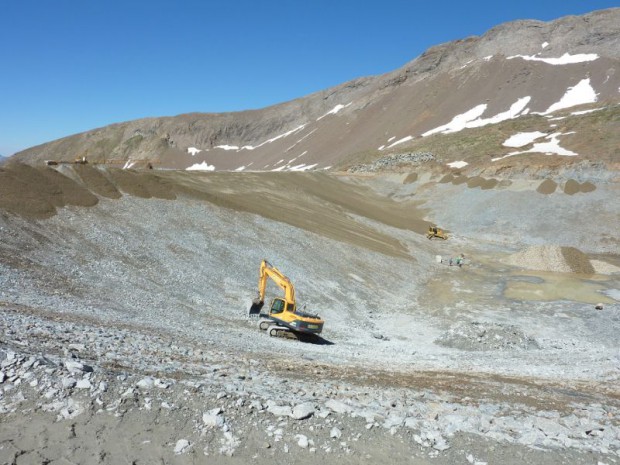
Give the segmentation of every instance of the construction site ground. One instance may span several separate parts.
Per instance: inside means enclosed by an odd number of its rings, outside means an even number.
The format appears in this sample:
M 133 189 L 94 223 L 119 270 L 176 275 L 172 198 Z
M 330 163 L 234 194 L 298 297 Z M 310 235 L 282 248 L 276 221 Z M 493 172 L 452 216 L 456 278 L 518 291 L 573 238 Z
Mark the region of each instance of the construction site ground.
M 595 171 L 567 172 L 555 178 L 555 189 L 542 178 L 515 174 L 493 181 L 426 171 L 360 175 L 316 173 L 201 173 L 119 170 L 77 164 L 40 168 L 11 165 L 0 168 L 0 463 L 308 463 L 519 464 L 620 464 L 620 281 L 618 181 Z M 321 342 L 317 344 L 268 337 L 247 314 L 256 290 L 260 260 L 267 258 L 295 283 L 298 303 L 326 320 Z M 429 223 L 447 230 L 449 240 L 426 239 Z M 449 266 L 448 259 L 464 253 L 464 266 Z M 280 289 L 268 286 L 267 296 L 280 295 Z

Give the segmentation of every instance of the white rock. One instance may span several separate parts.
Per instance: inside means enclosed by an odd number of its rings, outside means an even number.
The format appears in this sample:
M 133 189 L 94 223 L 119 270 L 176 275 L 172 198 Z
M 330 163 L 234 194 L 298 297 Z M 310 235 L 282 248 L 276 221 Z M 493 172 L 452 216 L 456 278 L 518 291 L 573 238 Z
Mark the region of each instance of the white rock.
M 333 427 L 330 432 L 330 438 L 333 438 L 338 439 L 341 437 L 342 433 L 337 427 Z
M 325 404 L 326 407 L 337 413 L 350 413 L 353 409 L 352 407 L 340 401 L 332 399 L 329 399 Z
M 64 363 L 66 369 L 71 373 L 76 374 L 82 372 L 92 372 L 93 368 L 78 361 L 74 360 L 66 360 Z
M 219 428 L 225 425 L 225 421 L 221 413 L 221 409 L 217 408 L 212 410 L 208 412 L 203 413 L 202 419 L 205 426 L 213 428 Z
M 72 388 L 76 386 L 77 382 L 75 378 L 69 377 L 63 377 L 61 381 L 63 388 Z
M 292 411 L 292 418 L 296 420 L 301 420 L 306 419 L 310 417 L 315 413 L 315 409 L 314 404 L 310 403 L 311 402 L 307 402 L 295 406 Z
M 288 406 L 270 405 L 266 410 L 276 416 L 291 416 L 292 414 L 292 410 L 290 406 Z
M 187 452 L 191 445 L 189 441 L 185 439 L 181 439 L 179 440 L 178 440 L 175 446 L 174 451 L 175 455 L 183 454 L 183 453 Z
M 78 381 L 77 382 L 75 386 L 78 389 L 90 389 L 92 386 L 89 379 L 82 379 Z
M 308 438 L 305 435 L 299 434 L 294 437 L 297 439 L 297 444 L 302 448 L 306 448 L 309 446 L 309 442 Z
M 404 421 L 404 418 L 396 416 L 390 416 L 384 421 L 383 426 L 384 428 L 389 429 L 394 427 L 398 427 L 402 425 Z
M 435 441 L 432 446 L 435 449 L 439 451 L 443 451 L 448 449 L 451 447 L 443 437 L 439 436 L 439 437 L 435 439 Z
M 144 390 L 151 389 L 154 385 L 154 379 L 151 377 L 145 377 L 135 385 L 141 389 L 146 389 Z
M 155 379 L 154 382 L 154 386 L 161 389 L 167 389 L 171 384 L 170 382 L 164 381 L 160 379 Z

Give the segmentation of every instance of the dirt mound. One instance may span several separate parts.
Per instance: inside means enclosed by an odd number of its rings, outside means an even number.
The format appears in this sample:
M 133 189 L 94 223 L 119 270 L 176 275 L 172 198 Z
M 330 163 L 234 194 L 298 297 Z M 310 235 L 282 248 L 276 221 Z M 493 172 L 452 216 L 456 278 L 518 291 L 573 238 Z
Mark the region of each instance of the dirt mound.
M 594 274 L 595 270 L 586 254 L 573 247 L 561 247 L 561 252 L 566 262 L 574 273 L 587 274 Z
M 536 190 L 539 193 L 547 195 L 551 194 L 555 192 L 557 188 L 557 183 L 553 181 L 550 179 L 546 179 L 540 184 Z
M 470 189 L 471 188 L 481 187 L 485 180 L 481 177 L 477 176 L 474 177 L 470 178 L 467 181 L 467 185 Z
M 403 180 L 403 184 L 410 184 L 418 180 L 418 174 L 416 173 L 411 173 Z
M 495 188 L 498 184 L 500 182 L 496 179 L 484 179 L 480 186 L 482 190 L 487 190 Z
M 580 192 L 580 184 L 576 181 L 572 179 L 570 179 L 565 183 L 564 188 L 564 193 L 569 194 L 567 195 L 572 195 L 576 193 Z
M 573 195 L 577 193 L 587 193 L 596 190 L 596 186 L 590 182 L 579 183 L 575 180 L 571 179 L 566 182 L 564 186 L 564 193 L 569 195 Z
M 516 349 L 521 350 L 538 349 L 539 347 L 536 341 L 525 334 L 521 329 L 516 326 L 491 323 L 471 322 L 465 322 L 461 321 L 456 324 L 434 341 L 439 345 L 471 351 L 502 350 L 507 350 Z
M 110 180 L 98 169 L 87 165 L 77 165 L 73 168 L 87 187 L 97 194 L 103 197 L 115 199 L 121 198 L 122 195 Z
M 92 206 L 98 203 L 98 198 L 89 191 L 71 179 L 50 168 L 36 168 L 18 163 L 9 163 L 0 170 L 0 208 L 27 218 L 48 218 L 56 214 L 56 209 L 69 205 Z
M 564 247 L 552 245 L 547 245 L 543 246 L 533 246 L 510 256 L 507 262 L 512 265 L 531 270 L 573 273 L 593 274 L 595 271 L 587 255 L 575 248 L 571 247 Z

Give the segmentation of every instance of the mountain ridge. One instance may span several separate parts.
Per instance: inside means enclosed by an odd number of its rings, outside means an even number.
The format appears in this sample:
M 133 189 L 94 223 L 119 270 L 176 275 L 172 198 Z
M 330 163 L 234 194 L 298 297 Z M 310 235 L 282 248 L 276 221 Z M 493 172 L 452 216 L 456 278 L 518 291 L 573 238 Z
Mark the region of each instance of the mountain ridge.
M 173 116 L 144 118 L 105 126 L 34 147 L 16 154 L 16 159 L 30 163 L 39 163 L 47 159 L 72 159 L 86 155 L 90 161 L 128 167 L 143 167 L 147 163 L 164 168 L 275 171 L 345 168 L 342 161 L 373 156 L 379 159 L 385 150 L 407 149 L 414 140 L 424 139 L 425 135 L 476 109 L 480 114 L 469 122 L 489 124 L 500 114 L 514 119 L 530 113 L 546 113 L 572 91 L 590 93 L 590 97 L 563 108 L 614 106 L 620 101 L 618 69 L 620 58 L 620 7 L 579 16 L 566 16 L 550 22 L 520 20 L 499 25 L 480 36 L 474 36 L 434 46 L 400 68 L 385 74 L 359 78 L 300 98 L 259 109 L 225 113 L 190 113 Z M 525 103 L 515 115 L 507 114 L 518 102 Z M 617 111 L 611 116 L 612 130 L 617 127 Z M 500 145 L 496 148 L 498 157 L 508 154 Z

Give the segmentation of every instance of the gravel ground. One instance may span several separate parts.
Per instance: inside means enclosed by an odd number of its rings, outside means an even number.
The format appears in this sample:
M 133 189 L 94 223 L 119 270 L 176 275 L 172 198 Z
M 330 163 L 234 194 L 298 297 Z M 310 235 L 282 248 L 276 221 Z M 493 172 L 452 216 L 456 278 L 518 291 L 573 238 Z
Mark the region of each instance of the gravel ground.
M 252 213 L 250 207 L 229 208 L 183 196 L 170 200 L 125 196 L 118 200 L 102 198 L 91 208 L 67 206 L 47 220 L 28 220 L 0 213 L 0 310 L 3 314 L 0 344 L 0 415 L 5 426 L 0 434 L 0 463 L 109 463 L 130 462 L 213 463 L 241 461 L 310 463 L 318 458 L 345 463 L 618 463 L 620 459 L 619 345 L 620 306 L 613 298 L 618 275 L 576 276 L 570 271 L 553 275 L 572 288 L 574 278 L 605 299 L 605 311 L 596 311 L 582 299 L 508 298 L 503 291 L 514 281 L 541 288 L 545 277 L 530 276 L 506 261 L 510 254 L 536 240 L 520 229 L 519 240 L 506 246 L 487 229 L 482 237 L 471 231 L 485 227 L 489 212 L 479 210 L 466 186 L 429 185 L 424 175 L 414 181 L 399 185 L 391 179 L 369 181 L 380 194 L 375 200 L 369 192 L 353 208 L 307 191 L 304 183 L 290 197 L 304 210 L 296 216 L 295 203 L 279 212 L 287 221 Z M 268 338 L 246 314 L 255 291 L 260 259 L 270 259 L 295 282 L 298 300 L 326 320 L 323 345 Z M 416 197 L 436 220 L 446 213 L 433 208 L 437 192 L 463 188 L 461 212 L 471 218 L 462 233 L 458 221 L 439 225 L 452 231 L 449 241 L 429 241 L 421 234 L 394 226 L 398 220 L 379 221 L 377 212 L 364 216 L 364 204 L 381 205 L 382 199 Z M 515 196 L 532 194 L 570 210 L 581 194 L 565 196 L 565 204 L 552 196 L 513 190 L 471 190 L 512 206 Z M 567 232 L 554 247 L 579 247 L 584 237 L 568 230 L 569 217 L 556 228 Z M 220 201 L 235 195 L 235 183 L 209 183 L 210 193 Z M 451 257 L 462 251 L 468 257 L 462 269 L 437 262 L 435 256 Z M 308 216 L 331 214 L 329 223 L 307 225 Z M 444 197 L 446 209 L 455 208 L 456 199 Z M 588 195 L 600 196 L 614 191 L 600 188 Z M 353 186 L 341 184 L 343 199 Z M 606 244 L 589 247 L 606 253 Z M 515 216 L 527 214 L 517 205 Z

